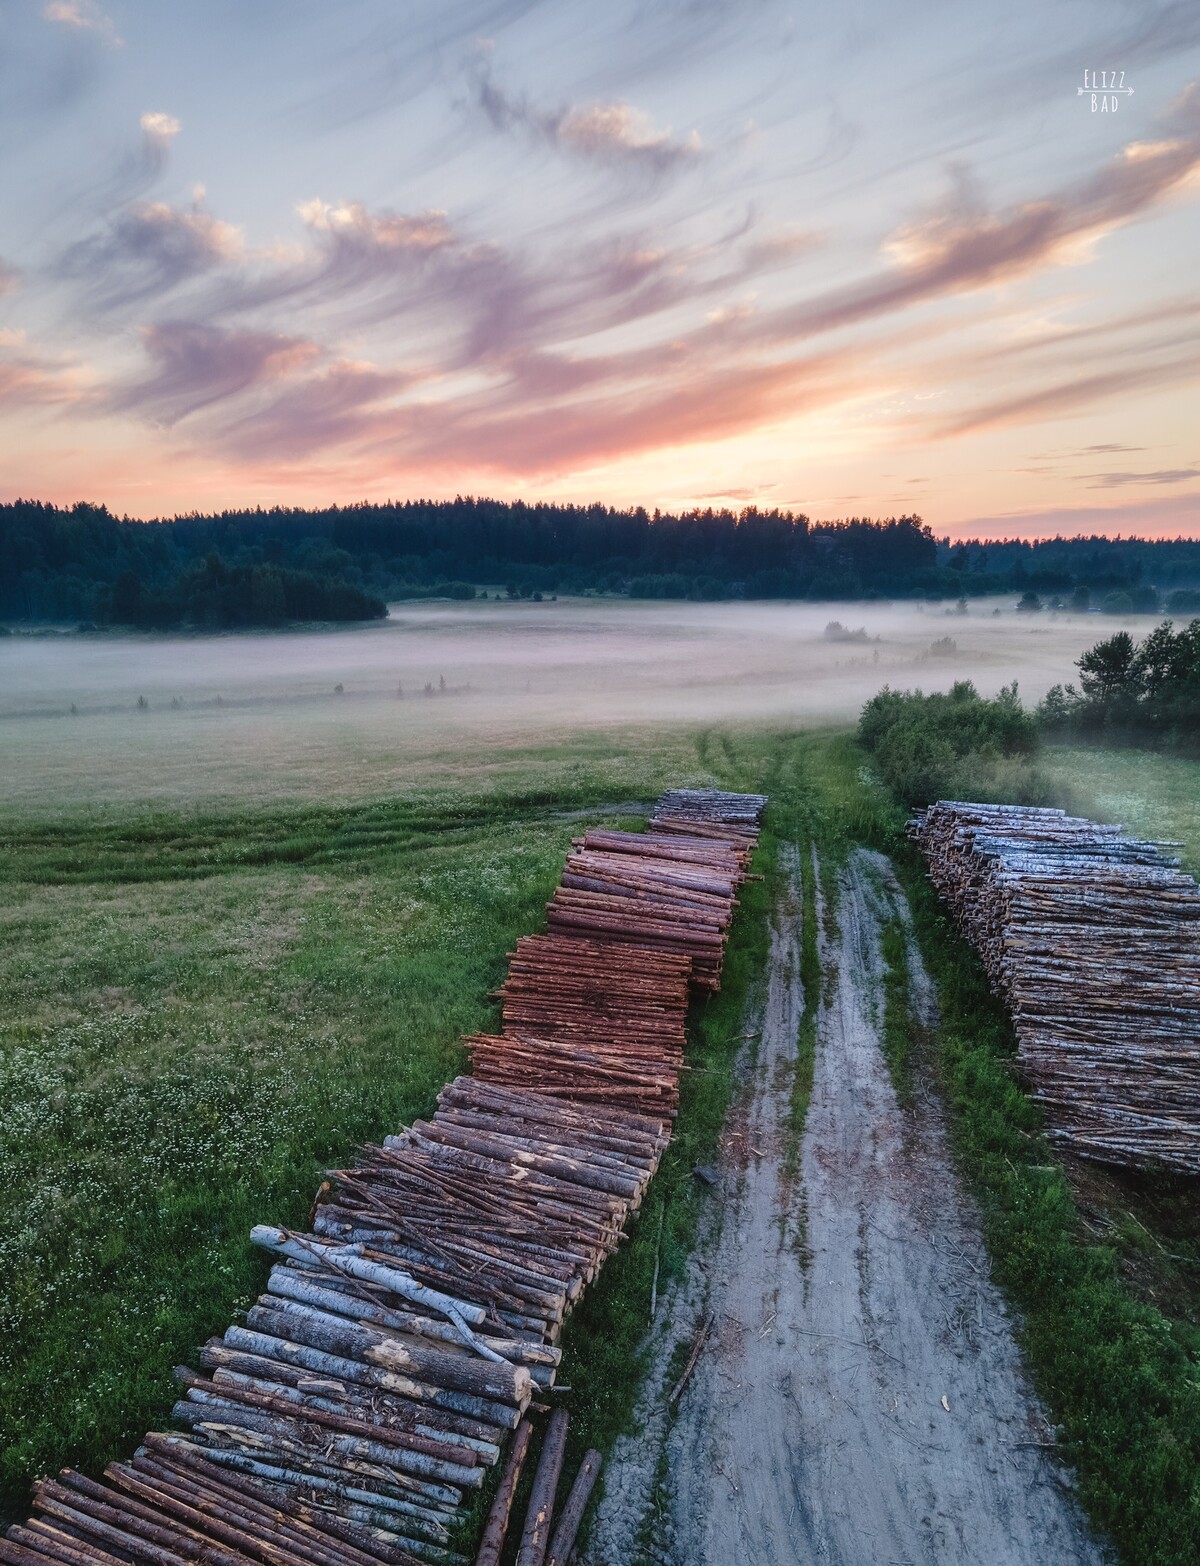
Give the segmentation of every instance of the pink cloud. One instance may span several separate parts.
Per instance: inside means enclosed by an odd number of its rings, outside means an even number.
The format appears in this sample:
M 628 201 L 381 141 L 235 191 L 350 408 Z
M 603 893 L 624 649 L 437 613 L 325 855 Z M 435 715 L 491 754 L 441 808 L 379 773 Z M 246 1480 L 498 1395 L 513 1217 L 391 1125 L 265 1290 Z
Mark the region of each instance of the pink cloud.
M 1126 363 L 1118 375 L 1111 366 L 1026 390 L 973 407 L 937 427 L 934 433 L 942 437 L 960 437 L 988 429 L 1029 422 L 1032 418 L 1063 417 L 1104 400 L 1127 397 L 1134 391 L 1196 381 L 1200 376 L 1200 366 L 1193 346 L 1181 354 L 1152 357 L 1142 364 Z
M 313 361 L 320 352 L 316 345 L 303 339 L 249 331 L 232 331 L 194 322 L 176 321 L 149 327 L 142 332 L 143 347 L 154 368 L 153 375 L 113 391 L 106 401 L 107 408 L 140 412 L 158 424 L 171 425 L 220 401 L 285 378 Z
M 115 47 L 121 47 L 122 41 L 116 32 L 114 22 L 94 0 L 50 0 L 43 8 L 43 15 L 50 21 L 75 31 L 93 32 Z
M 85 394 L 78 365 L 47 357 L 28 346 L 22 332 L 0 330 L 0 409 L 18 411 L 31 406 L 74 403 L 83 400 Z
M 382 372 L 370 365 L 338 362 L 319 374 L 287 386 L 259 409 L 241 414 L 218 431 L 217 438 L 221 448 L 255 464 L 264 458 L 273 462 L 301 460 L 331 448 L 358 441 L 380 427 L 383 406 L 409 384 L 409 378 L 397 373 Z

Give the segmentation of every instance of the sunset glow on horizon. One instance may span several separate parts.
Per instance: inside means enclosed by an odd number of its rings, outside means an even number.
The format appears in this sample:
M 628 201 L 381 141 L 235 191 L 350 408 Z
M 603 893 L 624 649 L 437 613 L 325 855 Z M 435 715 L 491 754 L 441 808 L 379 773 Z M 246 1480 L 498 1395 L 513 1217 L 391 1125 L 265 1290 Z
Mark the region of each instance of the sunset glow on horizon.
M 819 518 L 920 514 L 939 536 L 1200 535 L 1200 7 L 1178 3 L 856 4 L 827 11 L 764 0 L 618 0 L 602 8 L 566 0 L 427 0 L 140 5 L 109 0 L 28 0 L 6 9 L 0 69 L 0 499 L 90 500 L 139 518 L 258 505 L 308 505 L 470 494 L 660 508 L 775 506 Z

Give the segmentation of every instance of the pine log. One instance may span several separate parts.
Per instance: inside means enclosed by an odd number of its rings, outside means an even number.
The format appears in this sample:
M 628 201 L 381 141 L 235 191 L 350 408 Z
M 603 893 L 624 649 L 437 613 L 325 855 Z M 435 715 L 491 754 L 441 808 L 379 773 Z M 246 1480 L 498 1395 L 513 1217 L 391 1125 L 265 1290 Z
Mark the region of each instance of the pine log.
M 513 1502 L 532 1436 L 532 1425 L 524 1418 L 514 1435 L 499 1486 L 485 1524 L 475 1566 L 499 1566 L 500 1555 L 507 1532 Z
M 516 1566 L 543 1566 L 548 1545 L 556 1494 L 564 1456 L 569 1416 L 566 1410 L 559 1408 L 551 1414 L 534 1478 L 522 1535 L 516 1558 Z

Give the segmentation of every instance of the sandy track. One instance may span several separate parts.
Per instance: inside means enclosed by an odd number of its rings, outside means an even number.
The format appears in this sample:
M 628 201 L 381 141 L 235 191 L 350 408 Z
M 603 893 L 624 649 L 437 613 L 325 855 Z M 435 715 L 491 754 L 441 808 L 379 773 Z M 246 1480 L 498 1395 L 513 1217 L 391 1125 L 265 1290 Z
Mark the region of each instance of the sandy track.
M 777 910 L 758 1050 L 746 1057 L 745 1093 L 731 1117 L 722 1177 L 722 1209 L 656 1336 L 660 1362 L 706 1311 L 714 1312 L 713 1335 L 668 1431 L 661 1371 L 646 1389 L 643 1431 L 616 1451 L 588 1560 L 618 1566 L 645 1559 L 697 1566 L 827 1562 L 855 1566 L 954 1562 L 996 1566 L 1089 1566 L 1105 1557 L 1087 1535 L 1063 1474 L 1043 1444 L 1053 1438 L 1024 1379 L 1007 1312 L 991 1282 L 976 1217 L 953 1174 L 938 1106 L 928 1098 L 908 1116 L 899 1109 L 879 1046 L 882 921 L 908 912 L 886 860 L 860 850 L 840 879 L 838 938 L 823 942 L 823 962 L 838 975 L 821 1011 L 813 1095 L 801 1147 L 799 1186 L 786 1179 L 786 1123 L 803 998 L 798 980 L 801 906 L 796 882 Z M 911 947 L 912 988 L 919 1004 L 932 1007 L 932 990 Z M 651 1513 L 652 1476 L 665 1438 L 666 1476 Z

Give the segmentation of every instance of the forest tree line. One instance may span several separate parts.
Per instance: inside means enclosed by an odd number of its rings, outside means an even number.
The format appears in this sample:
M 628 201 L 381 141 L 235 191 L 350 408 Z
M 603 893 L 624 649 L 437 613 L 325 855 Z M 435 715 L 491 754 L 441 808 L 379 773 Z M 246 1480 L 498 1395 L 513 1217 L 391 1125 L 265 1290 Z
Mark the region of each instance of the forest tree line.
M 460 497 L 452 501 L 409 501 L 322 509 L 263 508 L 145 522 L 116 517 L 103 506 L 80 502 L 69 508 L 22 500 L 0 506 L 0 617 L 21 620 L 77 620 L 143 625 L 279 623 L 288 619 L 372 618 L 383 600 L 439 594 L 469 598 L 476 586 L 503 584 L 511 597 L 583 592 L 622 593 L 637 597 L 697 599 L 943 598 L 1014 592 L 1051 607 L 1107 607 L 1119 611 L 1186 610 L 1171 599 L 1200 590 L 1200 542 L 1088 539 L 954 543 L 937 539 L 918 516 L 822 522 L 782 510 L 695 510 L 681 514 Z

